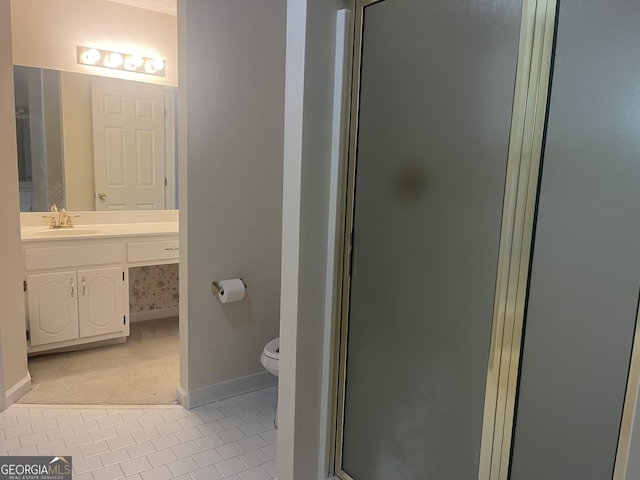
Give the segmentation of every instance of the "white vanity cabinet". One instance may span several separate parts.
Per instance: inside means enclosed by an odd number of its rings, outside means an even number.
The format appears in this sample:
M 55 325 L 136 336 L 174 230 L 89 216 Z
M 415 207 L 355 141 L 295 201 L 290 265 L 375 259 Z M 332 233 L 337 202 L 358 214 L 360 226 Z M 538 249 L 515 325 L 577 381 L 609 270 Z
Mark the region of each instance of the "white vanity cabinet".
M 27 275 L 28 295 L 29 326 L 31 346 L 37 346 L 95 336 L 122 332 L 126 321 L 123 302 L 123 290 L 125 276 L 122 268 L 114 267 Z
M 90 212 L 85 212 L 82 217 L 117 218 L 129 217 L 133 222 L 121 223 L 89 224 L 66 230 L 52 230 L 35 222 L 42 222 L 41 214 L 23 214 L 22 220 L 35 225 L 22 226 L 22 249 L 26 273 L 25 300 L 27 311 L 26 325 L 29 354 L 99 342 L 101 344 L 123 342 L 129 334 L 129 268 L 134 267 L 175 263 L 179 261 L 178 223 L 169 219 L 176 217 L 177 212 L 156 212 L 155 218 L 166 218 L 158 222 L 138 223 L 133 221 L 137 217 L 155 217 L 153 212 Z
M 123 245 L 119 243 L 84 242 L 70 239 L 62 246 L 52 246 L 48 243 L 35 243 L 24 249 L 27 274 L 26 283 L 29 353 L 128 336 L 129 332 L 128 319 L 128 278 L 123 260 Z

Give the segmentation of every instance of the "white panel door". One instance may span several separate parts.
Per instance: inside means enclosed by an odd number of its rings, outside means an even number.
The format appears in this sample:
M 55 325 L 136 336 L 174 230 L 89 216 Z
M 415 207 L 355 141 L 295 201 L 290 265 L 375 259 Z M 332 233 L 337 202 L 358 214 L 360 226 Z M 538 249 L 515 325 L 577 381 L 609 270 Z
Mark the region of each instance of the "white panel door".
M 93 81 L 93 112 L 95 191 L 95 210 L 134 210 L 165 209 L 164 138 L 164 92 L 161 87 L 123 82 L 117 83 L 101 81 Z
M 121 267 L 114 268 L 83 270 L 78 270 L 79 333 L 81 338 L 122 331 L 124 327 L 123 321 L 124 317 L 123 298 L 123 275 Z
M 77 296 L 78 292 L 75 270 L 66 272 L 30 275 L 27 276 L 29 325 L 31 346 L 35 346 L 75 339 L 79 336 L 78 325 L 78 311 Z

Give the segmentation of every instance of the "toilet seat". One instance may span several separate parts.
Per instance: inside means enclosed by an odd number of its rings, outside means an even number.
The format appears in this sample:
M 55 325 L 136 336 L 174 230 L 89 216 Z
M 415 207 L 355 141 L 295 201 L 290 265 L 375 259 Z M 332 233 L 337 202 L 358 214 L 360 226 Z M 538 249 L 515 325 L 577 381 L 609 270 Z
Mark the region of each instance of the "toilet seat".
M 280 342 L 278 337 L 269 342 L 264 348 L 264 355 L 275 360 L 279 360 L 279 352 Z
M 279 337 L 270 341 L 264 348 L 260 358 L 260 361 L 267 371 L 277 377 L 279 376 Z

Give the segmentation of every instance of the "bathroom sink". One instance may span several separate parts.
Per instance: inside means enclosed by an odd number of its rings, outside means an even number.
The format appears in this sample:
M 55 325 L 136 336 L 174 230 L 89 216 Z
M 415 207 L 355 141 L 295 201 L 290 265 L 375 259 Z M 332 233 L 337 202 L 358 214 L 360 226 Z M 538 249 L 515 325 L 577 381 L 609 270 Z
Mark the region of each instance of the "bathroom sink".
M 30 232 L 31 236 L 54 237 L 62 237 L 77 236 L 94 235 L 104 233 L 105 229 L 78 228 L 70 228 L 66 229 L 51 229 L 41 230 Z

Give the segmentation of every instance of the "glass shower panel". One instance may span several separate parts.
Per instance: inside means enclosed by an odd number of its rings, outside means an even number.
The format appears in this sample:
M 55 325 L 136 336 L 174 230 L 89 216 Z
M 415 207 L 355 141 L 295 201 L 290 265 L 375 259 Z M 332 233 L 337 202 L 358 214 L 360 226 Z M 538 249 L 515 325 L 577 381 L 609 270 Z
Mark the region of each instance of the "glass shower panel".
M 354 260 L 350 296 L 343 437 L 342 469 L 355 480 L 444 480 L 477 478 L 498 257 L 502 209 L 522 6 L 519 0 L 387 0 L 364 7 L 354 218 Z
M 637 0 L 613 0 L 605 2 L 559 2 L 555 53 L 533 254 L 510 478 L 514 480 L 597 480 L 612 479 L 634 334 L 640 275 L 640 218 L 637 211 L 640 205 L 640 63 L 638 59 L 640 4 Z

